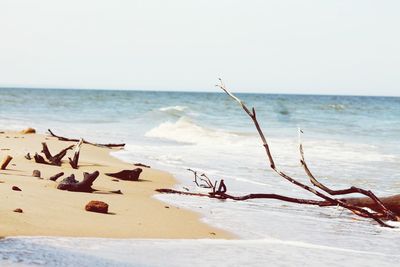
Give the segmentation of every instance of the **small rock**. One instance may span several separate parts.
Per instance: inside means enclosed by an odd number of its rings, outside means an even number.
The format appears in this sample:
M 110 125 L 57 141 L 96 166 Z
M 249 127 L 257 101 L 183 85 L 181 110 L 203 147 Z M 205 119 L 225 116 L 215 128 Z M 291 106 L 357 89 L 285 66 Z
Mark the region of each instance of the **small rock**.
M 16 209 L 12 211 L 19 213 L 23 213 L 23 210 L 19 208 Z
M 41 178 L 41 172 L 38 170 L 33 170 L 33 172 L 32 176 L 34 177 Z
M 30 153 L 27 153 L 25 156 L 25 157 L 27 160 L 31 160 L 32 159 Z
M 119 180 L 117 179 L 113 179 L 110 181 L 119 182 Z
M 100 201 L 97 201 L 93 200 L 95 201 L 91 201 L 85 206 L 85 210 L 87 211 L 101 213 L 108 213 L 108 204 L 104 202 Z
M 22 134 L 32 134 L 36 133 L 36 130 L 32 128 L 27 128 L 19 132 Z
M 17 191 L 22 191 L 19 187 L 15 186 L 14 187 L 13 185 L 12 190 Z
M 169 206 L 165 206 L 164 208 L 169 209 L 170 207 Z

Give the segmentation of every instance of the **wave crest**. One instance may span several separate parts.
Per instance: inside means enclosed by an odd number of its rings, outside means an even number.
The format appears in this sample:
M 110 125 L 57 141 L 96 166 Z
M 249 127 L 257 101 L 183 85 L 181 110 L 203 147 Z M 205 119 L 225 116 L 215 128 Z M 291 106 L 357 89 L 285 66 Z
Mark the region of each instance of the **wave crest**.
M 228 141 L 229 143 L 233 139 L 238 137 L 238 135 L 231 133 L 218 130 L 208 129 L 198 125 L 186 117 L 182 117 L 175 122 L 166 121 L 162 123 L 156 127 L 145 133 L 145 137 L 151 137 L 174 141 L 184 143 L 198 144 L 199 143 L 214 143 L 224 141 L 224 142 Z

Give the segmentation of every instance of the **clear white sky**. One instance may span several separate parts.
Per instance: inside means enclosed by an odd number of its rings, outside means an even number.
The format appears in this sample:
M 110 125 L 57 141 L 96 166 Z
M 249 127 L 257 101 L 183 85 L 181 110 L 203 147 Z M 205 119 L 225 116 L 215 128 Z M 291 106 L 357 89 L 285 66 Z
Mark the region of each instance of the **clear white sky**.
M 369 95 L 400 95 L 400 1 L 371 0 L 278 0 L 274 1 L 196 0 L 159 0 L 127 1 L 111 0 L 68 0 L 64 1 L 50 0 L 0 0 L 0 86 L 125 89 L 146 90 L 168 90 L 213 91 L 216 78 L 220 76 L 236 91 L 284 93 L 356 94 Z

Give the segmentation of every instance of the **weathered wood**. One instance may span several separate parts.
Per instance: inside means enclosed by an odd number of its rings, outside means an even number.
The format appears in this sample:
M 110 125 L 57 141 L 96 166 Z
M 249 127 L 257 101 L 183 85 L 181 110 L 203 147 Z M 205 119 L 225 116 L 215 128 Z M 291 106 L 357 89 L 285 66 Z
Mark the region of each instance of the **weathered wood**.
M 102 147 L 114 148 L 117 147 L 124 147 L 125 145 L 124 143 L 118 144 L 107 144 L 95 143 L 87 141 L 83 139 L 83 143 L 92 145 Z M 52 137 L 54 137 L 61 141 L 67 141 L 78 142 L 81 140 L 79 139 L 73 139 L 60 136 L 54 134 L 49 128 L 48 131 Z
M 377 212 L 382 212 L 381 210 L 381 206 L 374 201 L 374 200 L 369 197 L 362 197 L 360 198 L 341 198 L 341 202 L 342 201 L 351 205 L 368 208 Z M 395 214 L 395 215 L 400 216 L 400 194 L 397 195 L 396 195 L 385 197 L 381 197 L 379 198 L 385 207 Z
M 50 163 L 48 162 L 41 156 L 37 153 L 35 153 L 34 158 L 35 162 L 41 164 L 45 164 L 50 165 Z
M 213 189 L 209 194 L 186 192 L 169 189 L 156 189 L 161 193 L 168 193 L 206 197 L 221 199 L 230 199 L 239 201 L 257 198 L 272 198 L 302 204 L 306 204 L 322 206 L 340 206 L 350 211 L 359 216 L 373 219 L 382 226 L 391 228 L 395 228 L 382 220 L 387 220 L 400 221 L 399 213 L 400 207 L 400 195 L 393 196 L 385 198 L 379 198 L 369 190 L 353 187 L 342 190 L 332 190 L 322 184 L 315 179 L 304 160 L 304 155 L 302 146 L 300 142 L 301 163 L 303 167 L 310 179 L 313 185 L 326 192 L 327 194 L 321 192 L 293 178 L 277 168 L 266 138 L 261 128 L 257 119 L 256 112 L 254 107 L 250 110 L 243 101 L 231 93 L 220 79 L 220 84 L 217 86 L 233 99 L 238 102 L 247 115 L 251 118 L 261 140 L 267 156 L 269 167 L 277 174 L 284 179 L 323 199 L 323 201 L 319 201 L 290 198 L 284 196 L 272 194 L 250 194 L 242 196 L 234 196 L 227 194 L 227 188 L 223 180 L 220 180 L 219 187 L 217 180 L 213 183 L 205 174 L 201 175 L 205 179 L 199 177 L 195 171 L 188 169 L 195 174 L 195 182 L 197 186 L 205 187 Z M 332 196 L 337 195 L 350 194 L 351 193 L 360 193 L 369 197 L 365 198 L 344 198 L 338 199 Z M 369 208 L 376 212 L 371 212 L 364 208 Z
M 138 181 L 139 179 L 140 173 L 141 175 L 142 170 L 141 168 L 137 168 L 133 170 L 125 170 L 115 173 L 106 173 L 105 175 L 117 178 L 122 180 L 133 181 Z
M 87 192 L 92 193 L 90 192 L 96 191 L 91 187 L 93 183 L 97 178 L 99 175 L 99 173 L 100 172 L 96 171 L 90 174 L 85 172 L 83 174 L 84 177 L 82 181 L 80 182 L 76 180 L 74 175 L 73 174 L 70 176 L 62 180 L 57 187 L 57 189 L 70 191 L 79 192 Z
M 75 146 L 73 145 L 69 146 L 66 148 L 60 151 L 60 152 L 53 156 L 52 155 L 49 150 L 47 145 L 44 141 L 42 144 L 43 149 L 42 150 L 42 151 L 48 160 L 51 165 L 61 166 L 62 160 L 65 156 L 68 150 L 72 149 Z
M 73 159 L 72 160 L 69 156 L 69 162 L 72 168 L 74 169 L 78 169 L 78 163 L 80 154 L 80 150 L 83 142 L 83 139 L 81 139 L 77 144 L 75 147 L 75 150 Z
M 60 173 L 54 175 L 49 178 L 49 180 L 54 181 L 55 181 L 59 178 L 64 175 L 64 172 L 60 172 Z
M 0 166 L 1 171 L 2 170 L 5 170 L 13 158 L 12 156 L 8 155 L 5 157 L 4 158 Z

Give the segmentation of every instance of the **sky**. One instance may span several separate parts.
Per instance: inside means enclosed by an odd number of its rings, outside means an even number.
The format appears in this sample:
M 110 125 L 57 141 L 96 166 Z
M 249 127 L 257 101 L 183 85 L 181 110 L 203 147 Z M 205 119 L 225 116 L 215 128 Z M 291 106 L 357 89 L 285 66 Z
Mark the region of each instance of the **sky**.
M 80 88 L 97 89 L 216 91 L 214 85 L 220 76 L 232 91 L 274 93 L 376 95 L 400 95 L 400 33 L 400 1 L 378 0 L 278 0 L 274 1 L 199 0 L 145 0 L 141 1 L 103 0 L 68 1 L 48 0 L 0 0 L 0 87 Z

